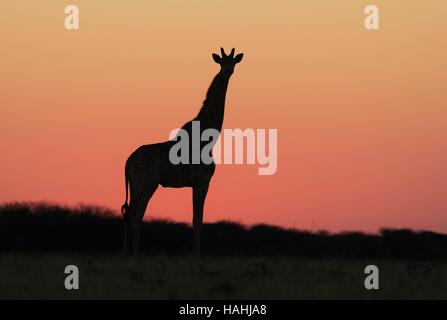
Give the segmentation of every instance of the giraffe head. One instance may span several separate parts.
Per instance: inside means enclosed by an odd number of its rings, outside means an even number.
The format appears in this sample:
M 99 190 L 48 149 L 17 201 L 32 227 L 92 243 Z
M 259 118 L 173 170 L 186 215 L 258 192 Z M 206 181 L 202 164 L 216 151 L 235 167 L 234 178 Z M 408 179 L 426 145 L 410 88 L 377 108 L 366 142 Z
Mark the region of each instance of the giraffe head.
M 221 48 L 221 56 L 218 55 L 214 53 L 213 52 L 212 56 L 215 62 L 219 64 L 221 67 L 220 73 L 230 76 L 234 71 L 234 68 L 237 63 L 241 62 L 241 61 L 243 57 L 243 53 L 240 53 L 235 56 L 234 57 L 235 50 L 234 48 L 232 49 L 230 54 L 226 55 L 223 48 Z

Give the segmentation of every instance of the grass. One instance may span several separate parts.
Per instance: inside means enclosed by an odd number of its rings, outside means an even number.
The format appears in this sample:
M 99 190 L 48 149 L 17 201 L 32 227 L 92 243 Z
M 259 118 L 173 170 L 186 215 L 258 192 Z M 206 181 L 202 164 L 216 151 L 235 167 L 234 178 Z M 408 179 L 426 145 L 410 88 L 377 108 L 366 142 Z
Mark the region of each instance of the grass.
M 0 205 L 0 299 L 224 299 L 447 299 L 447 235 L 427 231 L 397 230 L 384 230 L 376 234 L 349 232 L 336 234 L 287 229 L 262 224 L 249 227 L 230 222 L 204 224 L 202 238 L 204 258 L 197 260 L 190 255 L 192 246 L 192 231 L 190 225 L 166 221 L 146 221 L 142 227 L 142 256 L 138 258 L 127 258 L 120 255 L 122 243 L 123 227 L 122 218 L 115 212 L 102 208 L 82 206 L 74 208 L 45 203 L 11 203 Z M 64 288 L 65 266 L 75 264 L 80 273 L 80 290 L 69 290 Z M 364 268 L 370 264 L 378 265 L 380 271 L 379 290 L 366 290 Z
M 142 256 L 138 258 L 127 258 L 117 255 L 78 255 L 59 252 L 61 253 L 17 254 L 4 254 L 0 256 L 0 299 L 7 299 L 258 299 L 447 299 L 447 262 L 439 262 L 391 260 L 312 259 L 286 256 L 266 257 L 205 257 L 199 260 L 187 255 L 173 256 Z M 365 290 L 364 285 L 364 267 L 369 264 L 378 265 L 380 272 L 380 290 Z M 80 290 L 69 290 L 64 289 L 65 266 L 71 264 L 78 266 L 80 277 Z

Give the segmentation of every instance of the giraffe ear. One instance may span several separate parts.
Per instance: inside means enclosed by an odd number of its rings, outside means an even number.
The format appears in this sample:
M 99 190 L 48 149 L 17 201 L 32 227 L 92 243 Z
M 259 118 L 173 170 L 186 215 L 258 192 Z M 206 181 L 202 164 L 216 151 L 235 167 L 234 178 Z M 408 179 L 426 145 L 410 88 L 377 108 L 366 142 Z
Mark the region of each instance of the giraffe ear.
M 212 55 L 213 59 L 216 63 L 220 64 L 221 60 L 221 57 L 218 55 L 214 53 Z
M 241 62 L 244 54 L 243 53 L 239 53 L 241 54 L 236 55 L 234 59 L 235 61 L 235 63 L 237 63 Z

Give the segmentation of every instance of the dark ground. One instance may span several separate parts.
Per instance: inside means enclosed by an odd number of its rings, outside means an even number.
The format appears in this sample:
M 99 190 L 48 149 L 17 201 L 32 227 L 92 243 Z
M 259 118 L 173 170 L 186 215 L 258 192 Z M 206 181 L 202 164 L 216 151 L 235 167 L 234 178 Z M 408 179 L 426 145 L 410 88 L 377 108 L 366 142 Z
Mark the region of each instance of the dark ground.
M 257 225 L 249 228 L 233 223 L 225 222 L 206 224 L 203 231 L 204 257 L 199 260 L 191 257 L 192 233 L 189 225 L 163 221 L 144 222 L 142 245 L 144 254 L 136 258 L 120 256 L 123 226 L 120 217 L 108 210 L 90 207 L 66 208 L 54 205 L 20 203 L 0 205 L 0 298 L 79 298 L 216 299 L 313 299 L 317 298 L 366 299 L 447 299 L 447 236 L 430 232 L 415 232 L 408 230 L 383 230 L 376 235 L 349 232 L 340 234 L 318 233 L 283 229 L 265 225 Z M 370 264 L 378 265 L 380 272 L 380 289 L 369 291 L 364 288 L 364 268 Z M 80 277 L 80 289 L 69 291 L 64 288 L 64 267 L 71 264 L 78 266 Z
M 429 299 L 447 299 L 447 264 L 443 262 L 420 262 L 397 260 L 387 260 L 339 259 L 335 258 L 321 259 L 271 256 L 225 257 L 205 257 L 199 261 L 189 256 L 145 256 L 131 259 L 116 255 L 76 255 L 61 253 L 0 255 L 0 299 L 135 299 Z M 367 264 L 376 264 L 379 268 L 379 290 L 366 290 L 364 286 L 365 275 L 363 270 Z M 67 265 L 76 265 L 79 269 L 79 290 L 66 290 L 64 286 L 65 277 L 64 270 Z

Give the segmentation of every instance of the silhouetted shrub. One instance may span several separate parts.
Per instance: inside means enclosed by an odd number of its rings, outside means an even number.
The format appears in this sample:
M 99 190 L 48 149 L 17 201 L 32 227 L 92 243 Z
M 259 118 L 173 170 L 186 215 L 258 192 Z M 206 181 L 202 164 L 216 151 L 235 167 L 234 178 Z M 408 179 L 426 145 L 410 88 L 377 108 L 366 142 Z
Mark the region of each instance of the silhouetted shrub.
M 340 257 L 347 258 L 420 259 L 447 260 L 447 235 L 430 232 L 416 232 L 404 229 L 400 230 L 382 229 L 379 234 L 365 234 L 357 232 L 347 232 L 336 234 L 325 232 L 314 233 L 299 231 L 261 224 L 249 228 L 233 222 L 224 221 L 216 223 L 205 224 L 203 230 L 203 250 L 205 255 L 287 255 L 320 258 Z M 29 252 L 62 251 L 85 253 L 120 253 L 122 244 L 123 226 L 120 215 L 105 208 L 81 205 L 73 208 L 44 203 L 9 203 L 0 206 L 0 252 Z M 142 229 L 142 250 L 149 254 L 184 254 L 192 252 L 192 231 L 190 225 L 163 220 L 144 222 Z

